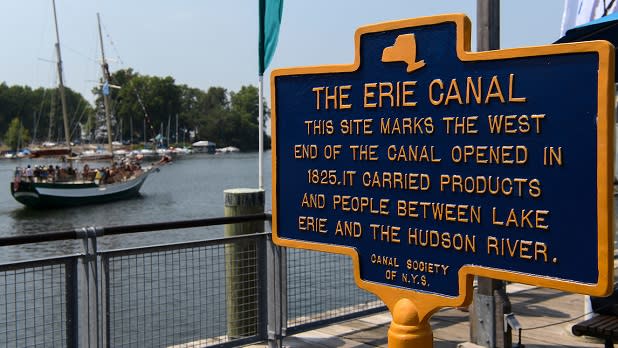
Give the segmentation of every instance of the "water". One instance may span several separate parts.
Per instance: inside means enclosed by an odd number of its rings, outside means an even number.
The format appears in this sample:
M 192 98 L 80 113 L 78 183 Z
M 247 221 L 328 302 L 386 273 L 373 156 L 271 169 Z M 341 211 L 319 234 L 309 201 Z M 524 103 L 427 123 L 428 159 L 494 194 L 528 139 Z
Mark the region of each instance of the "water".
M 225 189 L 246 187 L 258 188 L 258 153 L 230 153 L 215 155 L 199 154 L 185 156 L 162 168 L 160 172 L 151 174 L 141 189 L 141 196 L 134 199 L 105 204 L 53 210 L 36 210 L 27 208 L 14 200 L 9 191 L 9 185 L 14 167 L 29 164 L 41 164 L 52 163 L 48 160 L 0 160 L 0 183 L 4 181 L 4 187 L 0 189 L 0 236 L 30 235 L 38 233 L 73 229 L 89 226 L 113 226 L 216 217 L 224 216 L 223 193 Z M 223 236 L 223 226 L 175 231 L 141 233 L 130 236 L 110 236 L 101 239 L 98 246 L 102 249 L 158 244 L 217 237 Z M 6 248 L 0 257 L 0 261 L 4 262 L 17 259 L 36 258 L 75 252 L 76 242 L 61 242 Z M 270 211 L 271 164 L 269 151 L 264 154 L 264 182 L 266 193 L 266 209 Z M 106 163 L 98 163 L 100 167 Z
M 108 291 L 112 300 L 109 304 L 112 346 L 135 346 L 134 342 L 144 342 L 148 346 L 167 346 L 209 337 L 217 337 L 226 333 L 226 302 L 219 297 L 226 292 L 225 246 L 209 251 L 176 252 L 163 255 L 111 259 Z M 25 235 L 94 226 L 115 226 L 224 216 L 224 189 L 258 186 L 258 153 L 237 154 L 194 155 L 181 158 L 149 176 L 141 190 L 141 198 L 107 204 L 55 210 L 35 210 L 24 207 L 11 197 L 9 187 L 14 166 L 23 166 L 34 161 L 0 161 L 0 176 L 5 188 L 0 190 L 0 236 Z M 303 323 L 306 315 L 318 315 L 322 318 L 333 309 L 346 308 L 355 305 L 373 302 L 377 299 L 354 286 L 351 260 L 344 256 L 298 250 L 288 252 L 287 266 L 291 282 L 287 283 L 289 300 L 288 311 L 296 326 Z M 0 311 L 0 323 L 5 323 L 12 335 L 21 334 L 20 328 L 32 326 L 38 337 L 60 344 L 62 337 L 56 339 L 53 332 L 41 331 L 41 323 L 17 319 L 6 315 L 26 317 L 27 309 L 39 307 L 25 304 L 21 294 L 34 294 L 35 300 L 43 299 L 42 311 L 50 312 L 54 306 L 45 299 L 62 298 L 41 291 L 53 291 L 26 280 L 32 273 L 21 272 L 11 284 L 0 284 L 9 290 L 6 296 L 11 297 L 4 303 L 14 303 L 15 311 Z M 223 225 L 203 228 L 150 232 L 97 238 L 97 249 L 104 250 L 223 237 Z M 18 260 L 42 258 L 84 252 L 82 241 L 70 241 L 30 244 L 0 248 L 0 263 L 9 263 Z M 266 193 L 266 209 L 271 210 L 271 157 L 268 151 L 264 157 L 264 181 Z M 50 279 L 54 274 L 50 273 L 42 279 Z M 24 285 L 27 290 L 15 289 Z M 62 281 L 62 276 L 54 281 Z M 56 319 L 50 321 L 54 325 Z

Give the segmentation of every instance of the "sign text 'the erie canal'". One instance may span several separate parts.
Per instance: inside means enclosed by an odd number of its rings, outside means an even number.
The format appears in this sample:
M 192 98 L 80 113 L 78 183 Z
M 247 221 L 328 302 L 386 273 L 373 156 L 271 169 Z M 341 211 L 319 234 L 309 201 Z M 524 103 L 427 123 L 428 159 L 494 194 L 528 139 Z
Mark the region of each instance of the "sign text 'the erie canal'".
M 599 80 L 605 68 L 602 54 L 593 50 L 566 54 L 564 49 L 536 51 L 532 48 L 490 53 L 465 53 L 456 21 L 372 31 L 371 27 L 357 36 L 355 65 L 281 69 L 272 73 L 275 180 L 275 240 L 286 245 L 306 247 L 323 244 L 339 253 L 343 247 L 358 253 L 361 281 L 452 297 L 460 295 L 458 272 L 464 267 L 470 275 L 477 269 L 495 270 L 498 278 L 528 282 L 540 278 L 559 288 L 566 283 L 598 284 L 603 269 L 598 267 L 606 228 L 597 213 L 609 195 L 596 189 L 606 186 L 607 159 L 597 156 L 598 145 L 609 137 L 600 126 L 613 117 L 602 102 L 613 95 Z

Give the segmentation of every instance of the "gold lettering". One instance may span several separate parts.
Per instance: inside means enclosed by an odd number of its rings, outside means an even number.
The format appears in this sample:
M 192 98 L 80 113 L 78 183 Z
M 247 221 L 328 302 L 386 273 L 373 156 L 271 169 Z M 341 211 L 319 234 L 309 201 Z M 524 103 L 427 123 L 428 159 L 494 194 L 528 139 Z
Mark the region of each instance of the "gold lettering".
M 325 208 L 326 202 L 325 195 L 323 194 L 318 194 L 304 193 L 303 198 L 301 202 L 301 207 L 306 208 L 317 208 L 321 209 Z
M 445 221 L 467 223 L 481 223 L 481 207 L 479 206 L 468 205 L 464 204 L 462 205 L 447 203 L 410 201 L 398 200 L 397 203 L 397 212 L 398 216 L 407 216 L 416 218 L 419 217 L 418 206 L 422 207 L 423 211 L 423 218 L 426 219 L 431 218 L 436 221 Z
M 552 146 L 548 146 L 550 147 L 544 147 L 543 154 L 543 161 L 544 165 L 548 166 L 559 165 L 557 166 L 562 166 L 563 158 L 563 154 L 562 147 L 558 147 L 557 149 Z
M 351 221 L 337 221 L 337 223 L 335 231 L 335 235 L 346 236 L 356 238 L 362 237 L 362 227 L 359 222 Z
M 295 146 L 294 144 L 294 158 L 297 159 L 316 159 L 318 156 L 318 149 L 317 145 L 313 144 L 309 145 L 300 144 L 296 144 Z
M 417 102 L 413 101 L 408 98 L 414 95 L 414 90 L 412 89 L 408 89 L 408 87 L 412 87 L 416 86 L 416 81 L 404 81 L 403 84 L 403 89 L 401 94 L 403 101 L 403 106 L 409 107 L 413 107 L 416 106 Z M 399 92 L 397 95 L 399 99 Z
M 349 145 L 349 147 L 352 151 L 352 158 L 356 161 L 360 160 L 377 161 L 379 157 L 377 152 L 379 145 Z
M 458 102 L 459 105 L 463 104 L 460 93 L 459 88 L 457 84 L 457 80 L 456 79 L 452 79 L 448 90 L 446 99 L 444 103 L 444 105 L 448 105 L 450 100 L 454 100 Z
M 533 126 L 537 135 L 541 132 L 541 122 L 544 118 L 545 114 L 534 114 L 529 116 L 527 115 L 488 115 L 488 125 L 491 134 L 503 134 L 528 133 L 532 130 Z M 534 124 L 531 124 L 530 119 L 534 120 Z
M 422 162 L 437 163 L 441 162 L 441 158 L 437 157 L 435 146 L 429 146 L 425 145 L 421 146 L 417 145 L 404 145 L 400 146 L 394 145 L 390 145 L 387 149 L 387 158 L 391 161 L 418 162 Z
M 520 165 L 526 163 L 528 158 L 528 150 L 526 146 L 522 145 L 510 146 L 512 145 L 502 146 L 468 145 L 456 145 L 451 148 L 451 160 L 455 163 L 464 163 L 473 162 L 479 164 L 515 164 Z
M 329 101 L 331 101 L 334 109 L 337 109 L 338 105 L 337 100 L 338 85 L 334 87 L 334 91 L 333 93 L 329 95 L 329 87 L 326 87 L 324 92 L 325 100 L 325 109 L 328 110 L 329 108 Z
M 513 240 L 509 238 L 499 238 L 492 236 L 487 236 L 487 248 L 486 250 L 488 255 L 505 256 L 527 260 L 532 260 L 537 261 L 548 262 L 548 256 L 547 245 L 542 242 L 526 240 Z
M 429 90 L 429 99 L 432 105 L 436 106 L 442 104 L 443 98 L 444 98 L 444 94 L 443 92 L 444 86 L 443 82 L 439 79 L 435 79 L 430 82 L 428 90 Z M 436 84 L 439 91 L 440 91 L 438 100 L 434 99 L 434 90 Z
M 503 103 L 505 102 L 504 96 L 503 96 L 499 81 L 497 76 L 495 75 L 494 75 L 491 80 L 485 100 L 485 104 L 489 104 L 491 98 L 499 98 L 500 102 Z
M 470 97 L 471 93 L 473 95 L 476 102 L 476 104 L 481 104 L 482 99 L 481 96 L 481 81 L 482 81 L 481 77 L 477 77 L 477 85 L 475 88 L 473 81 L 471 77 L 467 77 L 466 92 L 466 104 L 470 104 Z
M 400 243 L 399 235 L 400 227 L 398 226 L 394 226 L 375 224 L 370 224 L 370 228 L 372 229 L 373 235 L 373 240 L 383 241 L 398 244 Z
M 515 208 L 511 208 L 506 215 L 506 221 L 504 221 L 499 217 L 496 207 L 492 207 L 492 224 L 498 226 L 522 228 L 530 228 L 543 230 L 547 230 L 550 228 L 546 223 L 546 219 L 549 214 L 549 210 L 538 210 L 522 209 L 516 210 Z
M 320 218 L 309 216 L 298 216 L 298 230 L 303 231 L 309 231 L 316 232 L 324 234 L 327 233 L 326 225 L 328 220 L 325 218 Z
M 375 215 L 389 216 L 389 213 L 388 206 L 391 199 L 385 198 L 376 199 L 378 198 L 369 197 L 344 195 L 336 195 L 338 194 L 332 196 L 332 210 L 340 210 L 345 212 L 368 213 Z
M 514 84 L 515 80 L 515 74 L 510 73 L 509 78 L 509 96 L 508 98 L 509 102 L 515 102 L 522 103 L 527 101 L 527 97 L 513 97 Z
M 313 93 L 314 92 L 316 96 L 316 110 L 320 110 L 320 93 L 325 90 L 323 89 L 326 87 L 316 87 L 312 88 Z
M 377 103 L 375 102 L 370 103 L 368 99 L 375 97 L 375 92 L 369 90 L 377 87 L 377 83 L 365 83 L 364 86 L 364 108 L 373 108 L 377 107 Z
M 497 99 L 501 103 L 523 103 L 527 101 L 527 97 L 519 97 L 514 94 L 516 80 L 515 74 L 510 73 L 508 79 L 508 87 L 507 85 L 506 76 L 502 76 L 502 84 L 498 75 L 493 75 L 488 83 L 483 81 L 487 81 L 487 77 L 478 76 L 474 77 L 469 76 L 465 78 L 465 83 L 463 80 L 459 81 L 454 78 L 449 81 L 445 97 L 445 83 L 440 79 L 435 79 L 430 82 L 428 87 L 429 101 L 433 106 L 442 105 L 447 106 L 451 103 L 456 103 L 460 105 L 477 104 L 489 104 L 493 99 Z M 503 84 L 508 90 L 508 94 L 506 99 L 503 90 Z M 461 95 L 463 90 L 466 95 Z M 486 86 L 485 90 L 482 85 Z
M 352 86 L 350 85 L 345 85 L 343 86 L 339 86 L 339 103 L 340 109 L 349 109 L 353 106 L 350 104 L 346 104 L 345 102 L 349 97 L 349 93 L 344 93 L 344 91 L 348 91 L 351 90 Z
M 462 252 L 469 252 L 473 253 L 476 252 L 476 236 L 463 235 L 459 233 L 441 232 L 434 230 L 425 230 L 417 228 L 410 228 L 408 230 L 408 244 L 423 247 L 427 247 L 449 249 Z
M 389 98 L 391 108 L 394 104 L 394 99 L 392 94 L 393 92 L 393 87 L 392 83 L 388 82 L 380 82 L 379 85 L 379 108 L 383 107 L 382 99 L 385 97 Z M 383 87 L 387 87 L 387 91 L 384 91 Z

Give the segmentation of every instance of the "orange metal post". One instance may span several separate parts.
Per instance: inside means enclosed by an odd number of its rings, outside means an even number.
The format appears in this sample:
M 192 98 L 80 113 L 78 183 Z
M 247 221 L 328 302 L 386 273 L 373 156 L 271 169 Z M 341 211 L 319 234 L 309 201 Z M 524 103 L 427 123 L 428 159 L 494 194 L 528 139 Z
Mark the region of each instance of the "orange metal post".
M 419 320 L 419 314 L 416 305 L 410 300 L 406 298 L 401 298 L 395 305 L 392 312 L 392 319 L 390 327 L 388 331 L 388 348 L 429 348 L 433 347 L 433 333 L 430 325 L 428 321 L 429 315 L 423 321 Z

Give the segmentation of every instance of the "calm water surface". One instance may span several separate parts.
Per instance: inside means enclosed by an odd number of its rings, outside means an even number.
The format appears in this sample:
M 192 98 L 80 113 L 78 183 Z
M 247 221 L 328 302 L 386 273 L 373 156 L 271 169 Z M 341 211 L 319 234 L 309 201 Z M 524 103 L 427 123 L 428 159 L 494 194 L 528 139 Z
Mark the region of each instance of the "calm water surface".
M 37 210 L 26 208 L 14 200 L 9 191 L 9 185 L 14 168 L 20 165 L 53 163 L 48 160 L 0 160 L 0 183 L 4 182 L 0 190 L 0 236 L 26 235 L 47 232 L 73 229 L 90 226 L 112 226 L 215 217 L 224 216 L 223 193 L 224 189 L 245 187 L 258 188 L 258 153 L 235 153 L 215 155 L 190 155 L 177 159 L 170 165 L 163 167 L 160 172 L 151 174 L 141 189 L 141 196 L 134 199 L 106 204 L 54 210 Z M 100 239 L 98 247 L 105 249 L 143 245 L 149 245 L 189 240 L 219 237 L 223 235 L 223 227 L 215 227 L 174 231 L 140 233 L 129 236 L 110 236 Z M 78 246 L 76 242 L 65 242 L 28 245 L 17 248 L 1 248 L 0 261 L 28 258 L 35 258 L 76 251 Z M 266 209 L 270 210 L 271 165 L 270 152 L 264 154 L 264 181 L 266 193 Z

